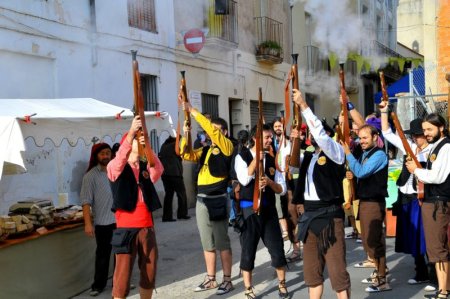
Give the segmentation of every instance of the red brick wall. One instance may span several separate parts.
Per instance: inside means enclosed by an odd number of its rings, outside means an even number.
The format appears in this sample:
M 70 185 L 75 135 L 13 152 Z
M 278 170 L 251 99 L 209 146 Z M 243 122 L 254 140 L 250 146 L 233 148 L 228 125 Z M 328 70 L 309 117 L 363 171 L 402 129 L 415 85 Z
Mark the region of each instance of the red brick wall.
M 437 35 L 438 69 L 439 79 L 440 93 L 448 93 L 448 83 L 445 78 L 445 74 L 450 72 L 450 0 L 440 0 L 439 5 L 437 23 Z

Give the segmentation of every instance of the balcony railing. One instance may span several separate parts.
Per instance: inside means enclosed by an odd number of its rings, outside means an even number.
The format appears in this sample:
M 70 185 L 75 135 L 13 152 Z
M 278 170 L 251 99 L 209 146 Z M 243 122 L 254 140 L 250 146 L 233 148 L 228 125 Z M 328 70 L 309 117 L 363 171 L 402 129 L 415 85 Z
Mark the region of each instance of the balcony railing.
M 221 43 L 228 44 L 233 47 L 236 47 L 238 43 L 238 7 L 236 1 L 232 0 L 224 0 L 225 8 L 216 9 L 216 1 L 210 0 L 210 5 L 208 9 L 208 17 L 206 21 L 207 22 L 206 26 L 209 30 L 207 43 L 219 44 Z M 215 14 L 219 12 L 220 10 L 220 14 Z
M 257 61 L 261 61 L 276 64 L 282 63 L 283 59 L 283 51 L 282 47 L 283 43 L 283 24 L 270 18 L 266 17 L 255 17 L 256 25 L 256 34 L 257 38 L 256 51 L 256 57 Z

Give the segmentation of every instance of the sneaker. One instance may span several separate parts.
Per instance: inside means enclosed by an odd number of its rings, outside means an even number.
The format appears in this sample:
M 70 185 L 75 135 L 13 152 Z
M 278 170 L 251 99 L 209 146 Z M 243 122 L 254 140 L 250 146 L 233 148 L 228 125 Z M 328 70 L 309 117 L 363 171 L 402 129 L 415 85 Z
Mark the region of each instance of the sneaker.
M 89 293 L 90 296 L 94 297 L 98 296 L 101 292 L 100 290 L 92 289 Z
M 448 297 L 448 292 L 447 294 L 443 294 L 441 291 L 441 290 L 438 291 L 432 294 L 428 294 L 424 295 L 424 298 L 433 299 L 447 299 Z
M 424 291 L 428 292 L 432 292 L 436 291 L 436 286 L 432 285 L 427 285 L 426 287 L 425 285 Z
M 218 295 L 222 295 L 228 293 L 234 289 L 233 285 L 231 281 L 223 281 L 220 285 L 216 293 Z
M 354 232 L 351 233 L 346 235 L 345 238 L 346 239 L 357 239 L 358 237 L 358 233 Z
M 214 289 L 218 287 L 218 285 L 215 279 L 215 276 L 207 275 L 206 276 L 203 282 L 193 290 L 196 292 L 198 292 L 207 290 Z
M 415 277 L 413 278 L 412 278 L 408 280 L 408 284 L 412 285 L 425 283 L 430 281 L 428 280 L 430 279 L 416 279 L 416 277 Z

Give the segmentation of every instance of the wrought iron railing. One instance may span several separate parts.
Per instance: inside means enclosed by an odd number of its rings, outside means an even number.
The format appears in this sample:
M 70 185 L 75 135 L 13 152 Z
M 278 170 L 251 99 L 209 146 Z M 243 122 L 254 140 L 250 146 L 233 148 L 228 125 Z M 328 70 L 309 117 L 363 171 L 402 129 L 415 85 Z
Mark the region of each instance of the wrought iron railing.
M 255 17 L 256 25 L 256 35 L 257 39 L 256 50 L 256 56 L 270 56 L 281 59 L 282 63 L 283 55 L 283 23 L 277 21 L 267 17 Z

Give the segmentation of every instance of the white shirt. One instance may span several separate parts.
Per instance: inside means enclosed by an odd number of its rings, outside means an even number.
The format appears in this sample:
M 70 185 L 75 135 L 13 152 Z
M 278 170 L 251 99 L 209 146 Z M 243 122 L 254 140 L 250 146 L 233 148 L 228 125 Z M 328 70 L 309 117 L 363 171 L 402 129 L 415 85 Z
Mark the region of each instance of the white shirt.
M 310 108 L 308 108 L 301 113 L 305 119 L 309 129 L 317 144 L 319 148 L 323 151 L 326 156 L 334 162 L 338 164 L 343 164 L 345 161 L 345 154 L 343 149 L 341 145 L 331 138 L 327 134 L 324 129 L 321 121 L 314 114 Z M 314 153 L 311 161 L 308 168 L 307 173 L 305 180 L 305 186 L 304 199 L 312 201 L 319 201 L 320 199 L 317 194 L 315 186 L 313 179 L 313 175 L 314 167 L 318 159 L 320 152 L 318 153 Z
M 248 167 L 246 162 L 242 159 L 241 155 L 237 155 L 235 159 L 235 165 L 234 165 L 238 180 L 241 185 L 246 186 L 251 182 L 251 180 L 255 178 L 255 175 L 248 175 Z M 283 195 L 285 194 L 287 189 L 286 186 L 285 180 L 283 174 L 281 173 L 277 170 L 275 170 L 275 174 L 274 181 L 282 187 L 282 191 L 279 195 Z M 252 151 L 250 151 L 252 155 L 253 159 L 255 157 L 255 153 Z M 264 156 L 263 163 L 265 169 L 265 162 L 266 160 Z
M 405 155 L 407 154 L 400 137 L 396 134 L 389 128 L 389 129 L 381 132 L 386 140 L 397 148 Z M 408 139 L 407 140 L 408 144 L 410 145 L 411 149 L 415 154 L 419 162 L 426 162 L 431 149 L 433 145 L 429 144 L 425 148 L 418 152 L 418 147 L 415 143 Z M 418 192 L 413 188 L 413 183 L 414 175 L 411 174 L 407 182 L 403 186 L 399 186 L 399 190 L 404 194 L 413 194 Z
M 433 163 L 431 169 L 421 169 L 417 168 L 414 172 L 418 179 L 426 184 L 440 184 L 444 182 L 450 173 L 450 144 L 448 143 L 443 145 L 438 154 L 435 161 Z M 430 153 L 434 150 L 439 143 L 444 139 L 442 138 L 434 144 L 431 149 Z

